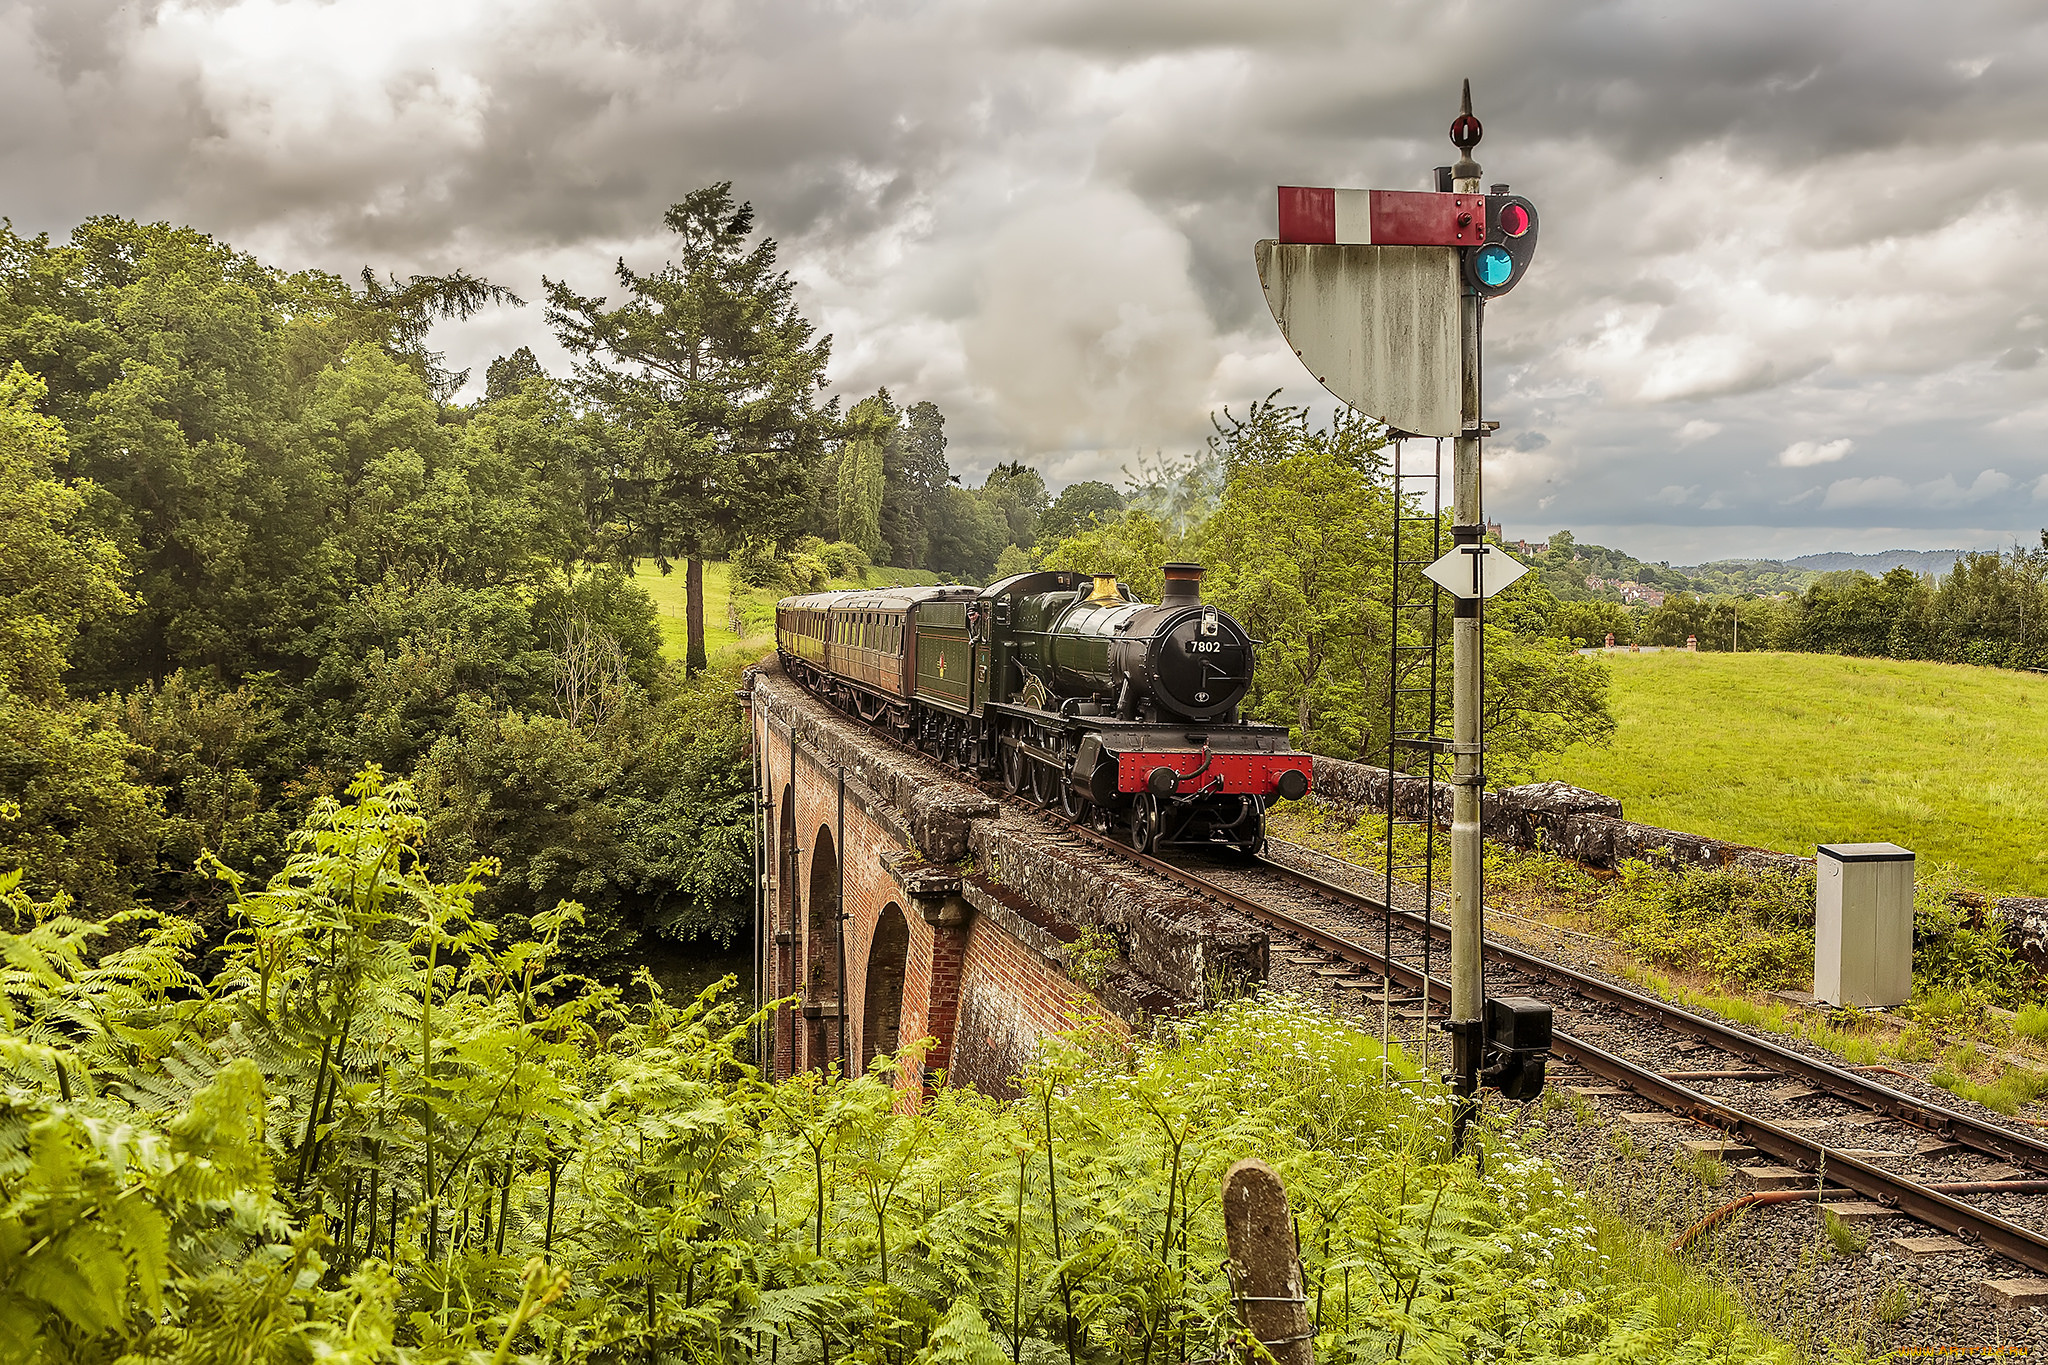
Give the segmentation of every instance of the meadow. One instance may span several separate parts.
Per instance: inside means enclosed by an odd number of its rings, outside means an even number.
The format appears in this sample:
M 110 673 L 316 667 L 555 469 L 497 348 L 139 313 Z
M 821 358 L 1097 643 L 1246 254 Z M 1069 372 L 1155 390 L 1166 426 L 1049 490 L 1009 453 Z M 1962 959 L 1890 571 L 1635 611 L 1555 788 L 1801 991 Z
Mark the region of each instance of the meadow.
M 704 593 L 707 653 L 713 668 L 754 662 L 773 648 L 774 606 L 780 591 L 750 586 L 733 578 L 729 562 L 708 560 L 704 566 Z M 670 574 L 661 574 L 653 561 L 642 559 L 634 565 L 634 581 L 649 593 L 657 608 L 665 655 L 680 662 L 686 654 L 686 582 L 683 564 L 674 561 Z M 830 589 L 841 589 L 937 583 L 940 577 L 928 571 L 879 566 L 868 568 L 863 578 L 832 579 Z
M 1610 655 L 1616 735 L 1608 747 L 1579 744 L 1540 763 L 1538 778 L 1560 780 L 1618 797 L 1632 820 L 1787 852 L 1811 854 L 1817 843 L 1890 841 L 1916 851 L 1922 864 L 1951 863 L 1988 889 L 2018 894 L 2048 894 L 2048 675 L 1984 667 L 1810 654 L 1666 653 Z

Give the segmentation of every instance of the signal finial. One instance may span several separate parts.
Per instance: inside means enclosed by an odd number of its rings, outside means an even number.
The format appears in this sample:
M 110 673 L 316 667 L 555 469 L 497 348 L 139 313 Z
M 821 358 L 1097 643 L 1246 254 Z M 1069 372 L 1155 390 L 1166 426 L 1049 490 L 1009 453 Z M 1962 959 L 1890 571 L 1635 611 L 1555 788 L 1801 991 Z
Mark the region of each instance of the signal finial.
M 1452 123 L 1449 134 L 1450 139 L 1460 152 L 1460 158 L 1451 169 L 1455 191 L 1462 193 L 1479 193 L 1480 166 L 1471 158 L 1471 152 L 1479 143 L 1483 135 L 1483 125 L 1472 113 L 1470 82 L 1468 77 L 1463 84 L 1460 113 Z

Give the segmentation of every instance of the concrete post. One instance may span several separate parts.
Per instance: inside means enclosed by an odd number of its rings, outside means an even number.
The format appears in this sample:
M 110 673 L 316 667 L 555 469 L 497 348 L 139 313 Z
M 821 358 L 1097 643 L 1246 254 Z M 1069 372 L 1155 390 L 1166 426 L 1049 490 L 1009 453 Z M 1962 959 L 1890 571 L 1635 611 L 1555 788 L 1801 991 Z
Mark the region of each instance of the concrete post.
M 1223 1208 L 1228 1249 L 1243 1320 L 1253 1337 L 1269 1351 L 1279 1365 L 1313 1365 L 1313 1346 L 1303 1274 L 1296 1251 L 1295 1232 L 1284 1188 L 1276 1173 L 1258 1158 L 1243 1158 L 1228 1169 L 1223 1180 Z M 1248 1362 L 1257 1354 L 1247 1350 Z
M 1458 1095 L 1475 1094 L 1482 1044 L 1482 792 L 1483 780 L 1482 691 L 1482 599 L 1475 594 L 1455 601 L 1453 629 L 1453 805 L 1450 838 L 1451 870 L 1451 992 L 1452 1080 Z M 1482 298 L 1467 284 L 1460 299 L 1461 385 L 1461 428 L 1453 448 L 1453 540 L 1456 547 L 1477 547 L 1482 543 L 1481 348 Z M 1478 194 L 1480 168 L 1467 157 L 1459 163 L 1456 192 Z

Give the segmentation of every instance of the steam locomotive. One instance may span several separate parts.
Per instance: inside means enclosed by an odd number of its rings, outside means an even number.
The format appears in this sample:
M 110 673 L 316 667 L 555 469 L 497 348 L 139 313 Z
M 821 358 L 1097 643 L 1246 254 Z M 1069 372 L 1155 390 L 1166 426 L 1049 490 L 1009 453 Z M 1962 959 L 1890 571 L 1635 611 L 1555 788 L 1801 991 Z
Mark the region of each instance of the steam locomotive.
M 1283 727 L 1244 722 L 1240 709 L 1251 684 L 1254 642 L 1235 619 L 1200 599 L 1201 566 L 1167 564 L 1159 603 L 1140 603 L 1111 576 L 1047 570 L 1016 575 L 990 585 L 840 591 L 784 598 L 777 607 L 777 647 L 785 672 L 826 701 L 953 765 L 1003 780 L 1010 790 L 1124 836 L 1141 852 L 1175 844 L 1226 845 L 1250 854 L 1262 847 L 1266 807 L 1274 796 L 1298 799 L 1310 790 L 1312 759 L 1294 750 Z

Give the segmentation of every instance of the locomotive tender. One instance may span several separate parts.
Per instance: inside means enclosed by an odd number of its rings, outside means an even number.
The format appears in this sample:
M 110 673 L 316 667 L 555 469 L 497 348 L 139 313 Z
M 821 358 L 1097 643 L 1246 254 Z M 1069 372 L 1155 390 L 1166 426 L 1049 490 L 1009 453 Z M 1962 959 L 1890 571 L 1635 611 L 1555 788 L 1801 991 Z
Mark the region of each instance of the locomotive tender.
M 777 648 L 785 672 L 825 700 L 944 761 L 1004 780 L 1010 790 L 1107 829 L 1120 828 L 1141 852 L 1170 843 L 1220 844 L 1255 853 L 1263 842 L 1265 809 L 1275 795 L 1298 800 L 1310 789 L 1312 758 L 1293 749 L 1283 727 L 1242 721 L 1240 708 L 1253 676 L 1253 640 L 1230 615 L 1200 601 L 1201 566 L 1168 563 L 1159 604 L 1140 603 L 1111 576 L 1053 570 L 1019 574 L 991 585 L 848 590 L 783 598 L 777 606 Z

